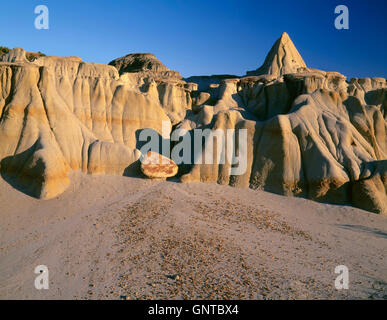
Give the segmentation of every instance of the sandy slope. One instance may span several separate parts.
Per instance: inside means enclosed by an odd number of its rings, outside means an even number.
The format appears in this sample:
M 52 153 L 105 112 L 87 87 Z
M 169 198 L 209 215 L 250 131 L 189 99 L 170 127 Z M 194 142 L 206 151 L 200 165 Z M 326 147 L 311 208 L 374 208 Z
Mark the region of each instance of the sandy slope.
M 288 198 L 264 192 L 199 183 L 183 184 L 122 177 L 102 176 L 85 176 L 75 172 L 72 177 L 73 184 L 65 193 L 54 199 L 45 201 L 31 198 L 15 190 L 1 179 L 0 188 L 0 298 L 73 299 L 165 298 L 170 299 L 194 298 L 251 299 L 308 299 L 387 298 L 387 218 L 350 207 L 328 205 L 297 198 Z M 350 272 L 350 290 L 338 291 L 334 288 L 335 265 L 347 265 Z M 34 287 L 34 268 L 41 264 L 47 265 L 50 272 L 50 289 L 38 291 Z

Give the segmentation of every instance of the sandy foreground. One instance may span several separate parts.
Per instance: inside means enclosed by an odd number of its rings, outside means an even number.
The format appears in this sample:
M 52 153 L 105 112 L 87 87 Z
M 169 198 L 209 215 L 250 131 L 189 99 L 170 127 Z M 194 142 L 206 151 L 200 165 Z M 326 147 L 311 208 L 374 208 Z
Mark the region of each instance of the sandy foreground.
M 34 199 L 16 190 L 0 178 L 0 299 L 7 299 L 354 299 L 387 299 L 387 218 L 351 207 L 322 204 L 300 198 L 289 198 L 261 191 L 200 183 L 184 184 L 114 176 L 88 176 L 76 172 L 72 174 L 72 185 L 65 193 L 54 199 L 46 201 Z M 48 290 L 35 290 L 35 267 L 42 264 L 48 266 L 50 285 Z M 349 267 L 349 290 L 335 290 L 334 281 L 338 275 L 333 270 L 340 264 Z

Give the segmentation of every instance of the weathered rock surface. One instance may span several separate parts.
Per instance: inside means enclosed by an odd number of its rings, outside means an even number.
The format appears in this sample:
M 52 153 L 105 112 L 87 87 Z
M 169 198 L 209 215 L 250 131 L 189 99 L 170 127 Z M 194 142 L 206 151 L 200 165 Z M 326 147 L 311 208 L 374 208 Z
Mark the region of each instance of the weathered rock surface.
M 163 141 L 169 141 L 172 125 L 191 134 L 196 129 L 206 129 L 212 131 L 234 129 L 236 140 L 224 140 L 221 147 L 234 149 L 237 155 L 243 151 L 237 140 L 240 129 L 247 129 L 246 170 L 241 174 L 232 174 L 235 164 L 221 163 L 215 158 L 213 164 L 182 165 L 181 182 L 200 181 L 259 189 L 290 196 L 300 196 L 328 203 L 349 204 L 374 212 L 386 215 L 387 103 L 387 81 L 382 78 L 352 79 L 349 83 L 342 74 L 308 68 L 287 34 L 283 34 L 270 51 L 262 67 L 243 78 L 226 76 L 211 83 L 213 79 L 188 83 L 149 54 L 134 54 L 114 60 L 113 65 L 85 63 L 78 57 L 39 57 L 31 63 L 27 59 L 24 49 L 14 49 L 0 56 L 0 155 L 1 175 L 13 186 L 38 198 L 49 199 L 63 192 L 70 183 L 67 175 L 70 170 L 80 170 L 93 174 L 114 174 L 125 175 L 138 174 L 140 169 L 149 178 L 163 178 L 176 175 L 179 169 L 172 160 L 164 166 L 157 163 L 139 164 L 141 159 L 139 135 L 142 129 L 153 129 Z M 199 155 L 205 151 L 210 142 L 204 140 Z M 146 158 L 160 160 L 160 155 L 150 153 Z M 163 121 L 168 124 L 167 132 L 162 130 Z
M 261 67 L 254 71 L 248 71 L 246 76 L 268 75 L 272 75 L 278 77 L 285 74 L 297 72 L 301 68 L 305 68 L 306 64 L 305 63 L 289 36 L 285 31 L 280 38 L 274 44 L 266 58 L 264 63 Z
M 191 92 L 197 89 L 197 85 L 192 83 L 188 83 L 182 80 L 182 76 L 176 71 L 170 70 L 159 61 L 153 54 L 147 53 L 138 53 L 136 54 L 130 54 L 114 60 L 108 63 L 117 69 L 125 81 L 133 86 L 133 88 L 138 89 L 145 93 L 152 99 L 158 102 L 163 108 L 173 124 L 177 124 L 185 118 L 186 111 L 191 109 L 192 105 Z
M 26 53 L 24 49 L 20 48 L 15 48 L 13 49 L 8 51 L 0 56 L 0 61 L 5 62 L 27 62 Z
M 204 104 L 210 100 L 211 96 L 209 93 L 205 92 L 198 91 L 194 91 L 191 93 L 192 101 L 192 105 L 193 107 L 200 106 Z
M 386 80 L 382 78 L 366 79 L 353 79 L 349 84 L 342 74 L 307 68 L 288 36 L 284 34 L 273 47 L 261 68 L 244 78 L 223 80 L 218 87 L 218 99 L 215 105 L 200 108 L 198 113 L 187 118 L 180 126 L 188 131 L 199 128 L 248 130 L 247 157 L 247 169 L 244 175 L 230 176 L 230 165 L 226 163 L 202 164 L 195 164 L 190 171 L 180 179 L 185 182 L 197 181 L 227 184 L 240 187 L 251 187 L 290 196 L 302 196 L 319 201 L 333 203 L 350 203 L 367 210 L 387 215 L 385 182 L 386 172 L 384 162 L 387 157 L 386 130 L 386 95 L 387 87 Z M 372 162 L 377 169 L 367 176 L 362 175 L 363 168 Z M 233 148 L 240 152 L 234 142 Z
M 358 180 L 353 183 L 352 194 L 353 204 L 358 207 L 368 211 L 383 214 L 387 214 L 387 159 L 382 161 L 376 161 L 364 163 L 362 172 Z
M 25 52 L 25 50 L 20 48 L 16 48 L 11 50 L 5 47 L 0 47 L 0 61 L 9 62 L 28 62 L 26 61 L 32 62 L 39 58 L 40 57 L 46 56 L 46 55 L 40 52 Z
M 120 79 L 117 71 L 114 67 L 100 64 L 84 63 L 78 58 L 41 57 L 32 64 L 23 60 L 24 53 L 17 50 L 17 59 L 6 58 L 16 62 L 0 62 L 0 148 L 1 170 L 3 177 L 15 186 L 33 196 L 45 199 L 51 198 L 63 192 L 69 184 L 67 176 L 69 170 L 80 170 L 91 173 L 124 174 L 140 158 L 140 153 L 136 149 L 139 130 L 150 127 L 162 135 L 162 121 L 170 121 L 161 105 L 140 92 L 133 90 Z
M 153 54 L 149 53 L 136 53 L 132 54 L 129 54 L 123 57 L 115 59 L 108 64 L 116 67 L 120 74 L 127 73 L 149 72 L 157 74 L 161 77 L 170 78 L 182 79 L 182 76 L 178 72 L 169 69 L 160 62 Z
M 149 178 L 156 179 L 163 179 L 175 176 L 178 171 L 178 166 L 174 162 L 174 161 L 158 153 L 149 151 L 144 157 L 141 161 L 141 170 L 145 176 Z
M 209 76 L 192 76 L 184 79 L 185 81 L 195 83 L 198 85 L 198 90 L 203 91 L 208 90 L 211 84 L 220 84 L 221 81 L 227 79 L 239 78 L 239 76 L 233 75 L 213 75 Z

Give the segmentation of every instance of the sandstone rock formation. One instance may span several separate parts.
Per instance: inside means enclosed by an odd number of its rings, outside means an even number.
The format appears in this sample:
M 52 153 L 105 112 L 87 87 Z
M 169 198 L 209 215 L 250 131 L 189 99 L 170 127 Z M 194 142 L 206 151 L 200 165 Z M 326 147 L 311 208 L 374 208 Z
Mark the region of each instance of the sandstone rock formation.
M 387 156 L 386 131 L 386 97 L 387 87 L 386 80 L 381 78 L 353 79 L 349 84 L 342 74 L 307 68 L 287 34 L 283 34 L 273 47 L 266 59 L 264 65 L 255 72 L 248 73 L 248 77 L 223 80 L 218 87 L 218 99 L 214 106 L 202 106 L 196 114 L 187 118 L 180 126 L 188 130 L 200 128 L 248 130 L 247 157 L 247 170 L 244 175 L 233 176 L 229 174 L 230 164 L 196 164 L 181 178 L 183 182 L 198 181 L 228 184 L 235 186 L 256 188 L 290 196 L 302 196 L 319 201 L 342 204 L 351 203 L 363 209 L 387 215 L 386 205 L 387 201 L 385 184 L 386 178 L 385 160 Z M 238 145 L 232 146 L 238 151 Z
M 42 57 L 30 64 L 25 58 L 25 51 L 18 49 L 10 52 L 0 63 L 0 148 L 1 172 L 4 178 L 18 188 L 34 196 L 45 199 L 51 198 L 63 192 L 69 184 L 67 176 L 69 170 L 82 170 L 89 173 L 130 174 L 132 165 L 140 158 L 140 152 L 136 149 L 138 132 L 144 128 L 152 128 L 162 136 L 161 120 L 170 121 L 160 104 L 139 91 L 133 90 L 124 80 L 120 79 L 117 71 L 114 67 L 100 64 L 84 63 L 78 58 Z
M 35 60 L 40 57 L 46 56 L 46 55 L 40 52 L 25 52 L 24 49 L 18 48 L 11 50 L 9 48 L 5 47 L 0 47 L 0 61 L 15 62 L 18 60 L 24 60 L 21 62 L 25 62 L 25 59 L 31 62 Z M 10 61 L 10 59 L 11 59 L 16 60 L 15 61 Z
M 169 69 L 160 62 L 153 54 L 149 53 L 137 53 L 133 54 L 129 54 L 123 57 L 115 59 L 108 64 L 116 67 L 120 74 L 127 73 L 150 72 L 159 75 L 160 77 L 171 78 L 182 79 L 182 77 L 178 72 Z
M 387 160 L 376 161 L 364 163 L 362 172 L 358 180 L 354 181 L 352 191 L 353 204 L 356 206 L 372 212 L 383 213 L 387 213 Z
M 144 129 L 154 130 L 162 141 L 170 141 L 172 127 L 184 130 L 186 137 L 191 137 L 195 129 L 205 129 L 215 133 L 219 130 L 235 130 L 235 139 L 226 138 L 220 146 L 234 151 L 233 160 L 245 151 L 246 169 L 240 174 L 233 174 L 236 163 L 215 161 L 211 164 L 180 164 L 181 182 L 200 181 L 260 189 L 289 196 L 299 196 L 330 203 L 351 204 L 363 209 L 387 215 L 387 167 L 387 81 L 382 78 L 353 79 L 348 82 L 344 76 L 336 72 L 327 72 L 307 67 L 288 35 L 284 33 L 270 51 L 262 67 L 244 77 L 204 78 L 189 78 L 184 81 L 178 73 L 169 69 L 151 54 L 132 54 L 112 61 L 110 65 L 87 63 L 76 57 L 39 57 L 30 63 L 23 48 L 11 50 L 0 57 L 0 163 L 3 178 L 20 190 L 39 198 L 49 199 L 63 192 L 70 183 L 67 175 L 70 170 L 80 170 L 93 174 L 139 175 L 140 170 L 149 177 L 174 176 L 177 172 L 177 165 L 172 162 L 166 173 L 163 167 L 139 164 L 144 155 L 140 151 L 139 133 Z M 191 160 L 204 153 L 208 146 L 215 148 L 207 138 L 200 150 L 193 153 Z M 247 134 L 246 148 L 238 142 L 243 128 Z M 166 131 L 162 127 L 163 121 L 169 125 Z M 150 153 L 149 158 L 161 158 Z
M 280 38 L 274 44 L 266 58 L 264 63 L 261 67 L 254 71 L 248 71 L 246 76 L 265 75 L 271 75 L 277 77 L 288 73 L 292 73 L 296 72 L 301 68 L 305 68 L 306 65 L 298 51 L 294 45 L 288 34 L 285 31 Z
M 185 118 L 186 113 L 192 106 L 192 101 L 190 92 L 197 89 L 197 85 L 188 83 L 182 80 L 182 76 L 176 71 L 170 70 L 159 61 L 153 54 L 147 53 L 138 53 L 136 54 L 130 54 L 112 61 L 108 64 L 117 68 L 120 74 L 130 82 L 136 88 L 140 88 L 142 92 L 146 93 L 154 100 L 160 103 L 164 109 L 173 124 L 177 124 Z
M 221 81 L 226 79 L 230 79 L 239 78 L 239 76 L 233 75 L 212 75 L 210 76 L 192 76 L 184 79 L 185 81 L 190 82 L 196 83 L 198 86 L 198 90 L 203 91 L 208 90 L 211 84 L 220 84 Z

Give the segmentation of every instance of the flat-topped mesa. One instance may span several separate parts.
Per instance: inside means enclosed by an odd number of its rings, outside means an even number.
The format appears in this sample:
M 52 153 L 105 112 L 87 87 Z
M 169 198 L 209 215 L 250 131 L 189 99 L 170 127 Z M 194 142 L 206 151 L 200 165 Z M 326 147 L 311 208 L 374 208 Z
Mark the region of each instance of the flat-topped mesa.
M 118 58 L 110 62 L 109 65 L 116 67 L 120 74 L 127 73 L 152 73 L 164 77 L 169 78 L 182 79 L 182 76 L 177 71 L 171 70 L 162 64 L 160 60 L 156 58 L 156 56 L 150 53 L 132 53 L 134 54 L 129 54 L 123 57 Z
M 26 57 L 26 52 L 24 49 L 20 48 L 14 48 L 0 55 L 0 62 L 22 63 L 28 62 L 27 58 Z
M 306 68 L 306 64 L 299 53 L 289 36 L 285 31 L 281 37 L 277 40 L 266 57 L 264 63 L 261 67 L 253 71 L 249 71 L 245 74 L 248 76 L 271 75 L 279 77 L 285 74 L 298 72 L 299 69 Z
M 27 52 L 23 49 L 22 48 L 18 48 L 10 49 L 6 47 L 0 47 L 0 62 L 22 63 L 28 62 L 32 62 L 41 57 L 45 57 L 46 55 L 40 52 Z
M 73 81 L 77 78 L 82 79 L 86 79 L 90 78 L 110 80 L 117 80 L 119 77 L 118 71 L 112 66 L 107 65 L 103 64 L 95 63 L 82 62 L 82 58 L 73 56 L 71 57 L 63 57 L 50 56 L 46 57 L 40 57 L 35 60 L 33 64 L 43 67 L 51 71 L 53 76 L 59 79 L 60 82 L 62 78 L 66 76 L 69 80 Z

